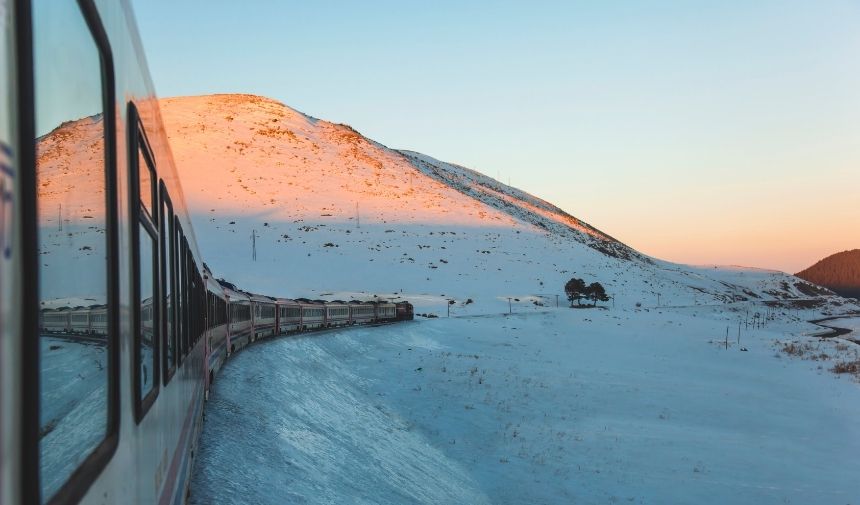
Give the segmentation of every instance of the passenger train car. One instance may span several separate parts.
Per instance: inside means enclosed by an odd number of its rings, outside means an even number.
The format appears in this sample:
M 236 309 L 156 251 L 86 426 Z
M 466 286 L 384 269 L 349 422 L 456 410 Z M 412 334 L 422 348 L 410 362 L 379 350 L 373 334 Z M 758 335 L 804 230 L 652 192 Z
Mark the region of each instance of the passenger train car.
M 256 296 L 213 278 L 198 249 L 130 7 L 126 0 L 0 0 L 0 319 L 0 504 L 184 504 L 201 425 L 203 404 L 210 385 L 229 356 L 256 339 L 308 329 L 398 319 L 400 305 L 393 313 L 390 304 L 331 304 Z

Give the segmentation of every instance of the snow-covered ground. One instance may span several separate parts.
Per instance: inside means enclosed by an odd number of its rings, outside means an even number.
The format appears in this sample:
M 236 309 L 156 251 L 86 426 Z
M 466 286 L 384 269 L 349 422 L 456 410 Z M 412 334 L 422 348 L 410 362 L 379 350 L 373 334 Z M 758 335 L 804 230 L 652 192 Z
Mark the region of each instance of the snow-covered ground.
M 203 438 L 191 490 L 191 503 L 750 503 L 788 503 L 846 504 L 860 499 L 860 458 L 860 386 L 849 376 L 837 376 L 824 369 L 833 363 L 794 358 L 779 351 L 794 320 L 780 314 L 763 329 L 741 329 L 741 345 L 736 344 L 738 313 L 701 308 L 649 310 L 549 309 L 537 312 L 447 318 L 278 339 L 251 346 L 229 362 L 217 380 L 206 413 Z M 833 354 L 837 343 L 795 336 Z M 724 346 L 727 325 L 731 328 L 728 351 Z
M 860 339 L 860 317 L 845 317 L 823 322 L 825 324 L 840 328 L 850 329 L 851 333 L 844 336 L 846 337 Z
M 40 373 L 41 404 L 40 442 L 42 490 L 45 496 L 52 496 L 81 461 L 104 437 L 107 426 L 107 358 L 103 344 L 44 335 L 40 337 L 41 368 Z

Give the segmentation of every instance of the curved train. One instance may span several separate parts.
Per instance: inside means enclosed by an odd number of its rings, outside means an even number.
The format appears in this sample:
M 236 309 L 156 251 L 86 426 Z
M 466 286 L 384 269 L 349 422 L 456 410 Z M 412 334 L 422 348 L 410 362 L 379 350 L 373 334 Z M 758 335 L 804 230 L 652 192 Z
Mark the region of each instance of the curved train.
M 412 319 L 410 303 L 287 300 L 249 293 L 213 277 L 198 249 L 134 19 L 128 0 L 0 0 L 0 325 L 0 505 L 39 504 L 184 504 L 201 424 L 204 399 L 218 371 L 229 356 L 251 342 L 271 336 L 332 327 Z

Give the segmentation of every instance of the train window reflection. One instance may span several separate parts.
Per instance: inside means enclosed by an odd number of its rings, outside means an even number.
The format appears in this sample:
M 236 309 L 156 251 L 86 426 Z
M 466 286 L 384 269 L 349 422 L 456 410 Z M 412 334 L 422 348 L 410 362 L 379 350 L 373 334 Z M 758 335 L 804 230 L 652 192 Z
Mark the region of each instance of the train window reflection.
M 34 0 L 32 4 L 34 60 L 38 206 L 40 337 L 40 478 L 43 499 L 50 499 L 105 438 L 108 430 L 108 351 L 109 339 L 107 205 L 102 76 L 99 51 L 75 0 Z
M 154 278 L 156 271 L 154 267 L 156 241 L 147 226 L 142 221 L 139 226 L 139 260 L 140 264 L 139 293 L 140 312 L 139 312 L 138 369 L 139 379 L 138 398 L 143 399 L 153 390 L 156 378 L 155 327 L 155 308 L 153 304 L 154 296 Z
M 153 197 L 155 190 L 155 180 L 149 163 L 143 151 L 139 150 L 138 158 L 139 176 L 139 188 L 140 200 L 142 208 L 149 216 L 154 217 L 153 208 Z
M 172 286 L 174 278 L 174 251 L 169 239 L 172 235 L 173 214 L 166 199 L 166 193 L 163 192 L 163 200 L 161 212 L 161 238 L 163 274 L 162 281 L 163 290 L 164 336 L 165 360 L 165 384 L 169 378 L 169 373 L 176 365 L 174 333 L 174 299 Z

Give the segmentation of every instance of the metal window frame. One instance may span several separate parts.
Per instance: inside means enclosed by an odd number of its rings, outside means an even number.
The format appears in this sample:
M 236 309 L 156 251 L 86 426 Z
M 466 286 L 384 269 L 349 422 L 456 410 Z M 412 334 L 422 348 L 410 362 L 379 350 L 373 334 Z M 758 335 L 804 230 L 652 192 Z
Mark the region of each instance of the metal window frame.
M 185 269 L 182 258 L 182 240 L 184 237 L 182 227 L 177 214 L 174 214 L 174 223 L 172 240 L 175 253 L 173 257 L 174 263 L 174 276 L 176 280 L 174 285 L 175 307 L 174 327 L 175 329 L 174 336 L 175 340 L 176 366 L 177 369 L 181 368 L 185 360 L 185 354 L 183 351 L 183 347 L 185 320 L 185 302 L 184 300 L 186 288 L 182 279 Z
M 158 226 L 153 221 L 158 219 L 159 213 L 155 206 L 151 209 L 152 215 L 147 212 L 141 199 L 140 170 L 145 169 L 150 172 L 150 196 L 154 197 L 156 176 L 154 157 L 136 106 L 130 101 L 127 106 L 129 213 L 129 231 L 131 238 L 131 263 L 132 273 L 130 285 L 130 308 L 132 335 L 132 380 L 135 420 L 139 424 L 149 411 L 159 395 L 161 381 L 160 360 L 161 323 L 160 296 L 159 254 L 160 250 Z M 140 374 L 142 334 L 141 301 L 141 260 L 140 256 L 141 236 L 141 225 L 146 229 L 152 244 L 153 338 L 152 342 L 153 352 L 153 384 L 151 390 L 142 396 Z M 146 167 L 140 167 L 141 153 Z
M 166 351 L 162 353 L 162 381 L 165 386 L 169 383 L 174 375 L 178 365 L 178 358 L 176 312 L 176 290 L 175 247 L 172 239 L 174 231 L 174 216 L 173 205 L 163 179 L 159 184 L 160 193 L 159 210 L 162 214 L 159 221 L 160 231 L 160 273 L 162 290 L 160 295 L 163 315 L 162 319 L 162 340 Z M 167 295 L 165 288 L 170 285 L 170 294 L 173 299 L 169 311 L 173 313 L 173 317 L 168 319 Z M 168 337 L 173 349 L 172 361 L 167 357 Z M 168 210 L 165 215 L 165 206 Z M 168 333 L 168 325 L 170 325 L 170 330 Z

